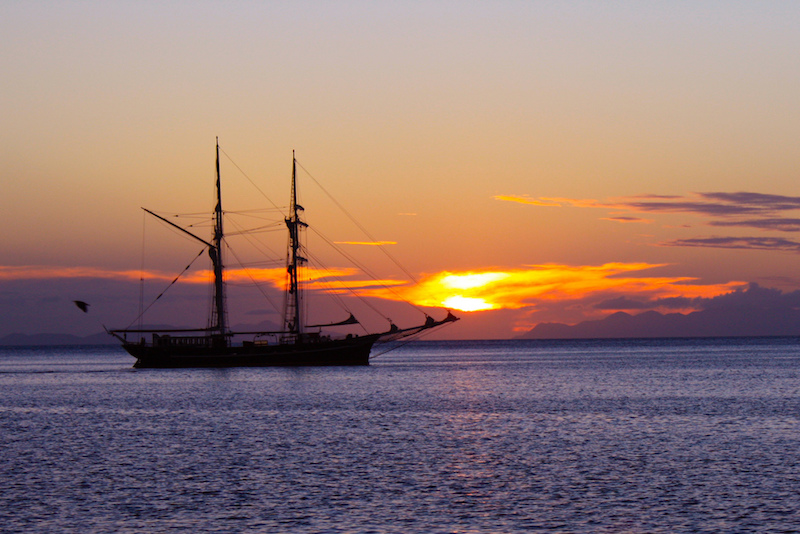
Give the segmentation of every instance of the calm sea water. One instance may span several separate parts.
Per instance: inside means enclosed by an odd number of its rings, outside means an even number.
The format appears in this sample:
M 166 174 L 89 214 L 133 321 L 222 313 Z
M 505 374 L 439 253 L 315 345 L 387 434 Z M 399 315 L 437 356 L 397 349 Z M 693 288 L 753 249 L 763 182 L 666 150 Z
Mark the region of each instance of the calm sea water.
M 379 357 L 367 368 L 184 370 L 132 370 L 132 359 L 116 348 L 0 348 L 0 529 L 4 532 L 417 532 L 421 533 L 524 532 L 796 532 L 800 517 L 800 338 L 648 341 L 514 342 L 417 342 Z

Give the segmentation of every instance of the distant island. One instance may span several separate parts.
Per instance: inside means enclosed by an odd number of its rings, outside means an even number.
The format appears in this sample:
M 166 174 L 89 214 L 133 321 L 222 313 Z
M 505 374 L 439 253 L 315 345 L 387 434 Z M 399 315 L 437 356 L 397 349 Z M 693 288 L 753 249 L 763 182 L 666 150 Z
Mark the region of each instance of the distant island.
M 787 293 L 750 284 L 748 288 L 710 299 L 696 299 L 695 304 L 704 309 L 690 313 L 660 313 L 653 310 L 635 314 L 619 311 L 599 320 L 586 321 L 573 325 L 557 323 L 541 323 L 518 338 L 521 339 L 581 339 L 606 338 L 703 337 L 764 336 L 800 336 L 800 291 Z
M 726 317 L 722 320 L 703 311 L 686 314 L 675 313 L 663 314 L 653 311 L 649 311 L 634 315 L 624 312 L 617 312 L 601 320 L 587 321 L 572 325 L 557 323 L 541 323 L 523 335 L 518 339 L 567 339 L 699 337 L 774 336 L 791 336 L 800 335 L 800 314 L 784 317 L 780 323 L 766 322 L 753 315 L 742 317 L 736 322 L 730 322 L 730 318 Z

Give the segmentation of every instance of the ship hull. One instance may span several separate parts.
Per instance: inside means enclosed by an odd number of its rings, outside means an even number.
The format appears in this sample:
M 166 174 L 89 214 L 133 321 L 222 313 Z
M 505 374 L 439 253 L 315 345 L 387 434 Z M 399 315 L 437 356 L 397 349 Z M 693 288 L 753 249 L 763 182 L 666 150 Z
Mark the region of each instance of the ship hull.
M 217 368 L 240 367 L 287 367 L 310 366 L 349 366 L 368 365 L 371 348 L 380 336 L 375 334 L 347 339 L 324 341 L 309 343 L 264 345 L 252 344 L 224 347 L 158 346 L 129 343 L 122 344 L 124 349 L 137 359 L 134 368 Z

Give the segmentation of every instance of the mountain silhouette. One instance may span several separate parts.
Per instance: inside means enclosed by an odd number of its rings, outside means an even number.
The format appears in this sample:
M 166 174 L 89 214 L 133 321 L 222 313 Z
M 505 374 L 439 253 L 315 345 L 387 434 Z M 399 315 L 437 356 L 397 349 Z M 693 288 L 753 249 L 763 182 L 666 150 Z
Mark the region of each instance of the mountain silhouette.
M 586 321 L 573 325 L 557 323 L 541 323 L 520 337 L 526 339 L 635 338 L 670 337 L 785 336 L 800 335 L 800 291 L 785 293 L 775 289 L 764 288 L 754 283 L 744 289 L 709 299 L 694 299 L 694 305 L 705 309 L 687 314 L 677 313 L 664 314 L 654 311 L 648 311 L 634 315 L 619 311 L 599 320 Z

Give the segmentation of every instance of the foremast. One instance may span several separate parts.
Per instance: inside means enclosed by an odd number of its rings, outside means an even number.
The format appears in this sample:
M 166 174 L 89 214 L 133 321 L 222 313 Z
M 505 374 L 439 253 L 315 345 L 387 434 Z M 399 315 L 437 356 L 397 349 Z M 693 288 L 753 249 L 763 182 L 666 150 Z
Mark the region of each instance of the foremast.
M 156 332 L 211 332 L 211 345 L 217 348 L 227 346 L 231 334 L 228 330 L 224 281 L 224 270 L 222 248 L 224 238 L 223 223 L 223 214 L 221 198 L 220 157 L 220 149 L 217 137 L 216 144 L 216 194 L 217 200 L 214 217 L 214 234 L 210 242 L 146 208 L 141 208 L 146 212 L 183 233 L 207 246 L 209 256 L 212 262 L 214 277 L 214 290 L 211 314 L 208 326 L 202 329 L 152 330 L 121 329 L 115 330 L 106 330 L 111 334 L 127 344 L 127 340 L 117 334 L 119 333 L 150 332 L 154 334 L 154 340 Z
M 220 157 L 219 141 L 217 137 L 216 142 L 216 193 L 217 201 L 215 209 L 215 217 L 214 234 L 209 253 L 212 261 L 214 274 L 214 302 L 210 328 L 218 333 L 223 344 L 227 333 L 227 319 L 224 280 L 224 272 L 222 249 L 222 243 L 224 235 L 223 228 L 223 216 L 221 196 Z
M 289 239 L 287 255 L 287 291 L 284 308 L 284 329 L 288 337 L 287 341 L 301 342 L 303 330 L 303 300 L 299 280 L 299 268 L 308 260 L 300 254 L 301 248 L 300 231 L 308 225 L 300 219 L 299 213 L 304 209 L 297 202 L 296 173 L 297 165 L 295 155 L 293 150 L 292 176 L 289 217 L 284 218 L 289 232 Z

